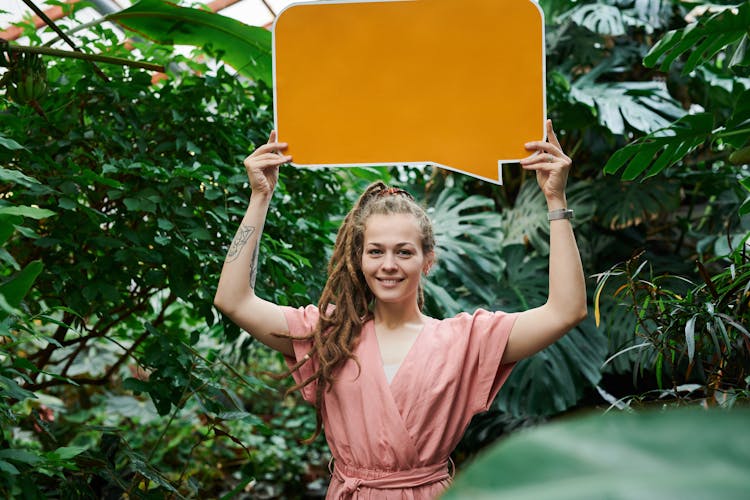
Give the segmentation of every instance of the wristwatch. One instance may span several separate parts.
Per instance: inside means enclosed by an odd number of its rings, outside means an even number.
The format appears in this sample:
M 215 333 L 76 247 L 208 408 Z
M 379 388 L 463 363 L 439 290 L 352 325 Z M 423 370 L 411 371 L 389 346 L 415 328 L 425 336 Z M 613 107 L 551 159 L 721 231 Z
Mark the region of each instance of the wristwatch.
M 552 210 L 548 212 L 548 220 L 550 221 L 562 219 L 574 219 L 574 211 L 566 208 L 561 208 L 563 209 L 558 209 Z

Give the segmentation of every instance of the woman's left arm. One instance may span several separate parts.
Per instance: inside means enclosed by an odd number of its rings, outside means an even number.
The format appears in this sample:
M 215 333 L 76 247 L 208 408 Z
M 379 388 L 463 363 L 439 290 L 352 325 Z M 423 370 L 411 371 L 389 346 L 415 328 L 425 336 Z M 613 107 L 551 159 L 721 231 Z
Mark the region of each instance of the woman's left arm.
M 514 362 L 532 355 L 550 345 L 585 318 L 587 314 L 587 303 L 585 281 L 580 257 L 570 218 L 561 218 L 550 221 L 549 292 L 547 302 L 542 306 L 522 312 L 512 328 L 502 362 Z M 546 121 L 548 142 L 537 141 L 525 144 L 526 149 L 539 152 L 520 161 L 523 168 L 536 171 L 537 181 L 547 200 L 548 210 L 553 211 L 567 208 L 565 188 L 572 161 L 564 153 L 554 132 L 550 119 Z

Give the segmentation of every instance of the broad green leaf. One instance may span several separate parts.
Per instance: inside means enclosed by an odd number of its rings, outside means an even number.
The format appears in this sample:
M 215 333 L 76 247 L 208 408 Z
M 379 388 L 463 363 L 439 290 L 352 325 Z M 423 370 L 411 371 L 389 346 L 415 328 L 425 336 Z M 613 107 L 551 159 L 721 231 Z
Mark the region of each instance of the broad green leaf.
M 16 475 L 20 474 L 20 473 L 16 467 L 6 461 L 0 460 L 0 471 L 12 475 Z
M 731 61 L 735 64 L 746 66 L 748 56 L 744 52 L 746 48 L 746 40 L 750 23 L 750 3 L 744 2 L 738 6 L 728 6 L 719 13 L 704 16 L 694 23 L 684 28 L 668 32 L 651 49 L 643 61 L 645 66 L 650 67 L 658 66 L 661 71 L 667 71 L 673 62 L 682 55 L 689 54 L 687 61 L 682 71 L 682 75 L 687 75 L 698 66 L 712 60 L 717 53 L 731 44 L 741 41 Z M 743 53 L 738 54 L 741 49 Z
M 25 149 L 24 147 L 14 140 L 9 138 L 2 134 L 0 134 L 0 146 L 1 146 L 9 150 L 18 150 Z
M 594 326 L 592 320 L 587 320 L 559 340 L 540 352 L 518 363 L 500 392 L 494 404 L 498 409 L 515 417 L 548 416 L 562 412 L 572 407 L 580 400 L 586 388 L 596 386 L 601 378 L 601 368 L 606 356 L 606 339 Z
M 8 396 L 14 399 L 21 401 L 28 399 L 37 399 L 35 394 L 22 388 L 12 379 L 0 375 L 0 389 Z
M 38 455 L 25 450 L 15 449 L 7 449 L 3 450 L 0 450 L 0 459 L 12 460 L 18 462 L 24 463 L 32 465 L 38 463 L 41 459 Z
M 571 10 L 564 18 L 570 17 L 571 20 L 577 24 L 585 27 L 595 33 L 611 36 L 619 36 L 625 34 L 626 27 L 623 21 L 621 10 L 617 7 L 596 2 L 598 3 L 581 5 L 576 8 Z
M 27 187 L 40 184 L 37 180 L 33 178 L 28 176 L 17 170 L 5 168 L 0 165 L 0 182 L 7 183 L 13 183 L 21 185 Z
M 0 215 L 0 245 L 3 245 L 10 237 L 14 233 L 16 224 L 19 224 L 24 221 L 19 217 L 17 216 Z
M 0 215 L 22 216 L 37 219 L 47 218 L 55 215 L 55 212 L 45 209 L 29 206 L 5 206 L 0 208 Z
M 18 307 L 38 276 L 43 267 L 42 261 L 33 261 L 8 281 L 0 285 L 0 293 L 4 298 L 8 305 L 14 308 Z M 4 311 L 0 310 L 0 319 L 4 319 L 8 313 Z
M 736 76 L 746 77 L 750 76 L 750 34 L 745 34 L 739 43 L 729 63 L 729 67 Z
M 738 211 L 738 212 L 740 216 L 744 216 L 748 214 L 750 214 L 750 196 L 748 196 L 743 202 L 740 207 Z
M 494 203 L 491 199 L 477 195 L 467 197 L 456 190 L 445 189 L 440 194 L 433 205 L 428 211 L 430 218 L 435 221 L 434 228 L 437 245 L 437 263 L 434 271 L 429 279 L 441 285 L 429 287 L 430 291 L 437 292 L 433 298 L 444 305 L 447 310 L 453 310 L 455 304 L 444 300 L 446 298 L 440 290 L 445 290 L 445 279 L 454 281 L 482 303 L 487 304 L 492 300 L 491 285 L 501 266 L 498 251 L 503 238 L 500 229 L 500 216 L 494 209 Z
M 631 180 L 645 173 L 646 177 L 651 176 L 676 163 L 706 141 L 711 135 L 713 127 L 713 119 L 710 113 L 702 113 L 693 115 L 687 115 L 673 123 L 668 127 L 649 134 L 627 145 L 613 154 L 604 168 L 604 172 L 614 174 L 624 166 L 625 170 L 621 177 L 625 180 Z
M 210 47 L 212 53 L 232 66 L 240 73 L 250 78 L 262 80 L 268 84 L 272 85 L 271 56 L 271 33 L 264 28 L 249 26 L 231 18 L 202 10 L 182 7 L 159 0 L 141 0 L 128 8 L 108 16 L 106 18 L 161 44 L 174 44 Z
M 603 226 L 615 231 L 637 226 L 661 214 L 665 214 L 677 210 L 680 205 L 680 187 L 679 182 L 661 177 L 645 179 L 640 182 L 624 182 L 619 179 L 606 177 L 597 181 L 602 189 L 597 191 L 597 215 Z
M 449 500 L 470 498 L 478 500 L 504 498 L 516 500 L 581 500 L 611 498 L 636 498 L 644 500 L 661 500 L 667 498 L 744 498 L 750 490 L 750 476 L 747 472 L 747 465 L 750 461 L 750 436 L 746 431 L 750 413 L 746 408 L 723 411 L 688 408 L 638 413 L 592 414 L 518 432 L 496 444 L 459 473 L 453 485 L 442 498 Z
M 624 134 L 626 122 L 632 129 L 648 133 L 667 126 L 670 122 L 685 115 L 684 111 L 676 100 L 670 96 L 664 82 L 634 82 L 596 83 L 594 79 L 596 75 L 592 74 L 578 80 L 572 85 L 570 97 L 597 110 L 598 121 L 616 134 Z
M 606 357 L 607 338 L 596 330 L 592 320 L 586 320 L 554 344 L 531 357 L 523 360 L 517 364 L 494 404 L 499 409 L 516 417 L 545 416 L 556 414 L 573 406 L 579 401 L 586 387 L 594 386 L 600 381 L 600 368 Z M 509 312 L 520 311 L 543 305 L 548 298 L 548 259 L 527 257 L 524 245 L 515 244 L 503 247 L 502 258 L 506 264 L 500 283 L 496 287 L 496 301 L 490 308 Z
M 66 447 L 60 447 L 53 451 L 48 453 L 47 455 L 49 458 L 61 460 L 67 460 L 76 456 L 86 451 L 87 447 L 73 446 Z

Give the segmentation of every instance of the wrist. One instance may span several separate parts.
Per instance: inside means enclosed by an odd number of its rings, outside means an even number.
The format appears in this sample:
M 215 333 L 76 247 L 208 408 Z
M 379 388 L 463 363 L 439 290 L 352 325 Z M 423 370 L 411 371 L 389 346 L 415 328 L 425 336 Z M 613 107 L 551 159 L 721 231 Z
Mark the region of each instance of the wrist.
M 563 209 L 567 209 L 567 201 L 564 196 L 561 198 L 547 198 L 547 205 L 548 211 Z
M 254 199 L 258 201 L 263 201 L 267 202 L 271 200 L 273 196 L 273 189 L 269 191 L 265 189 L 252 189 L 251 185 L 250 199 L 252 200 Z

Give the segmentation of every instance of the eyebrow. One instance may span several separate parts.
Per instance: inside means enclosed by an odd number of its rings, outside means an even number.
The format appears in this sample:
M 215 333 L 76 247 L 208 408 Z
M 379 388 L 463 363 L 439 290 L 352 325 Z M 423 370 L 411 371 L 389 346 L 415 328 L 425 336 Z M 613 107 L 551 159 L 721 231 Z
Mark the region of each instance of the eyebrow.
M 416 247 L 417 245 L 411 242 L 400 242 L 394 245 L 396 247 L 410 246 L 414 246 Z M 368 242 L 368 245 L 376 246 L 380 247 L 385 246 L 384 244 L 377 242 Z

